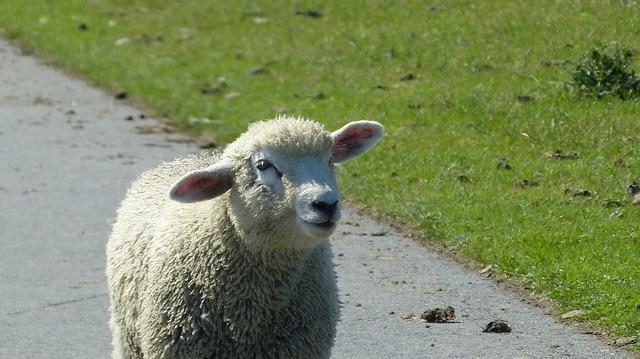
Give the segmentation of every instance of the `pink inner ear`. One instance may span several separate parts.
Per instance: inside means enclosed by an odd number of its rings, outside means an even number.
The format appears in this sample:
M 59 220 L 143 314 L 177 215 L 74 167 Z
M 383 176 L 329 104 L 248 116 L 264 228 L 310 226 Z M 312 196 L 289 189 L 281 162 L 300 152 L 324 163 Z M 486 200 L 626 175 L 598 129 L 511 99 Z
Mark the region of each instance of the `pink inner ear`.
M 366 139 L 370 138 L 374 136 L 376 132 L 376 130 L 369 128 L 357 128 L 349 131 L 345 134 L 338 137 L 338 142 L 349 142 L 355 140 Z
M 376 133 L 376 129 L 366 128 L 357 128 L 349 130 L 347 133 L 342 134 L 336 138 L 334 149 L 334 156 L 342 157 L 353 151 L 357 149 L 363 145 L 361 141 L 367 139 L 374 137 Z
M 190 180 L 180 186 L 176 192 L 177 195 L 182 196 L 189 195 L 193 197 L 197 197 L 204 196 L 208 194 L 216 192 L 216 188 L 218 187 L 218 181 L 213 178 L 199 177 Z

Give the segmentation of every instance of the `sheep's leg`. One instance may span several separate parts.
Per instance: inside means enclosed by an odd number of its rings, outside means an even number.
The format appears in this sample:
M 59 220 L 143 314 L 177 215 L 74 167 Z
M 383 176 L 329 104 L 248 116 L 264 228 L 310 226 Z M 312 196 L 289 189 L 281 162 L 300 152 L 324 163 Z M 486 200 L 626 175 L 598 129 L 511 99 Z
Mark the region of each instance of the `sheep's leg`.
M 113 347 L 112 358 L 115 359 L 131 359 L 138 358 L 138 356 L 134 354 L 136 352 L 130 346 L 125 333 L 112 314 L 110 321 L 110 325 L 113 337 L 112 342 Z

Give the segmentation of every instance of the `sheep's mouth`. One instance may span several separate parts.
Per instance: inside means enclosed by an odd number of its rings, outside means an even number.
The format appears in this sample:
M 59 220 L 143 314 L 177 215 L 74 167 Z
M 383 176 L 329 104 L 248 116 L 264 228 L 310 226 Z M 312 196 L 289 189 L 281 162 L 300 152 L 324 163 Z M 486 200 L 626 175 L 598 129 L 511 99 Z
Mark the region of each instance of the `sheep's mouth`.
M 312 237 L 325 238 L 331 235 L 337 226 L 337 224 L 335 221 L 329 220 L 321 222 L 313 222 L 302 220 L 304 230 L 306 234 Z
M 322 222 L 314 222 L 303 220 L 302 221 L 307 225 L 321 229 L 329 230 L 334 228 L 336 226 L 336 222 L 331 220 L 327 220 Z
M 336 222 L 329 220 L 325 222 L 315 223 L 311 223 L 311 224 L 320 228 L 328 230 L 332 229 L 336 226 Z

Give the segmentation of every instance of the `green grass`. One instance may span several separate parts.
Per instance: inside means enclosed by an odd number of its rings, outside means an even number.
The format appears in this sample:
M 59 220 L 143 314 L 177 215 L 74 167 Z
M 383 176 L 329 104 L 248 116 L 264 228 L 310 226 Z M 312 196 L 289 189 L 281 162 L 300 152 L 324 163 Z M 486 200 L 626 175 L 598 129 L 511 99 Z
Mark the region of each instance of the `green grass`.
M 385 123 L 387 136 L 375 151 L 344 167 L 342 184 L 349 199 L 422 232 L 425 240 L 439 241 L 482 263 L 495 265 L 499 270 L 522 281 L 524 286 L 558 303 L 559 310 L 585 309 L 591 312 L 583 318 L 618 336 L 640 336 L 640 206 L 601 207 L 605 199 L 628 199 L 625 186 L 640 179 L 640 102 L 580 97 L 568 84 L 577 61 L 596 44 L 616 44 L 631 48 L 640 43 L 640 10 L 624 1 L 434 1 L 429 5 L 416 1 L 218 1 L 214 2 L 190 1 L 99 1 L 5 0 L 0 3 L 0 24 L 10 37 L 107 88 L 127 90 L 131 97 L 175 121 L 183 130 L 214 130 L 220 143 L 234 139 L 253 120 L 273 117 L 282 109 L 319 120 L 333 129 L 350 120 L 371 119 Z M 550 159 L 543 154 L 556 149 L 581 153 L 578 159 Z M 201 88 L 218 85 L 222 76 L 226 85 L 220 95 L 202 95 Z M 567 187 L 592 190 L 596 195 L 586 198 L 563 193 Z M 512 184 L 525 179 L 540 183 L 537 187 L 517 188 Z M 321 12 L 320 19 L 295 14 L 309 8 Z M 500 158 L 507 158 L 513 169 L 496 170 Z M 263 65 L 269 73 L 251 76 L 251 69 Z M 215 120 L 206 127 L 189 118 Z M 624 159 L 626 167 L 615 166 L 616 159 Z M 120 46 L 114 44 L 125 37 L 130 42 Z M 416 79 L 400 80 L 411 73 Z M 610 217 L 615 209 L 623 215 Z M 324 98 L 313 98 L 320 91 Z

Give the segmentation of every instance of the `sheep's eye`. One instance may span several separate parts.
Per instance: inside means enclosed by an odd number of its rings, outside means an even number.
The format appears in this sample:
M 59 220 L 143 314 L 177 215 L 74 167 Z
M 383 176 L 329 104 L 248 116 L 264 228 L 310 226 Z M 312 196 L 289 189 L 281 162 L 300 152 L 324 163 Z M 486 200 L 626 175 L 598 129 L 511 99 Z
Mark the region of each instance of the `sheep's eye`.
M 256 168 L 261 171 L 264 171 L 274 166 L 267 160 L 259 160 L 256 164 Z

